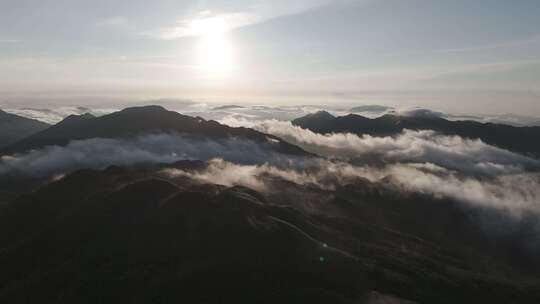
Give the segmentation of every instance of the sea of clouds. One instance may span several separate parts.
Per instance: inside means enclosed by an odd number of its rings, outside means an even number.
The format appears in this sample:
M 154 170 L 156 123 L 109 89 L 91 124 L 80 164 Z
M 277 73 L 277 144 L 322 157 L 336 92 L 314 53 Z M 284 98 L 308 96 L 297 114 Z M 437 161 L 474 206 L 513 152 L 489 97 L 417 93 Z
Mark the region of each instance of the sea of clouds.
M 211 160 L 207 172 L 178 172 L 174 174 L 187 174 L 194 178 L 225 185 L 244 185 L 259 190 L 268 190 L 261 176 L 274 176 L 299 184 L 313 184 L 325 189 L 332 189 L 353 182 L 355 178 L 364 178 L 374 182 L 389 182 L 400 190 L 423 193 L 439 197 L 446 197 L 476 205 L 507 210 L 518 217 L 527 212 L 538 212 L 540 208 L 540 161 L 486 144 L 482 141 L 438 134 L 432 131 L 416 131 L 406 130 L 395 136 L 382 137 L 362 136 L 347 133 L 319 134 L 301 128 L 286 120 L 319 110 L 315 107 L 296 107 L 296 112 L 281 108 L 232 106 L 208 108 L 199 104 L 186 104 L 185 109 L 191 109 L 193 114 L 205 113 L 225 124 L 236 127 L 249 127 L 280 138 L 318 156 L 304 159 L 274 152 L 268 145 L 235 138 L 219 140 L 197 139 L 176 134 L 160 134 L 146 135 L 130 139 L 107 139 L 97 138 L 74 141 L 63 147 L 52 146 L 18 155 L 4 155 L 0 160 L 0 175 L 13 174 L 43 177 L 67 173 L 80 168 L 104 168 L 110 165 L 128 165 L 142 163 L 169 163 L 184 159 Z M 415 110 L 406 115 L 441 115 L 435 112 Z M 366 110 L 388 111 L 381 108 Z

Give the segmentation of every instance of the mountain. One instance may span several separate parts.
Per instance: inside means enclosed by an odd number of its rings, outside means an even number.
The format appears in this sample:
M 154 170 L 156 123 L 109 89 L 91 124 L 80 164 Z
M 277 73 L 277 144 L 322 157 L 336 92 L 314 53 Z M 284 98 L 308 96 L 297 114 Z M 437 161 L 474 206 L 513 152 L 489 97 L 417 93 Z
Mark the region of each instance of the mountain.
M 502 124 L 484 123 L 473 121 L 452 121 L 427 113 L 411 116 L 387 115 L 372 119 L 353 114 L 339 117 L 335 117 L 326 112 L 320 112 L 293 120 L 293 124 L 318 133 L 338 133 L 347 132 L 360 135 L 383 136 L 393 136 L 400 133 L 405 129 L 416 130 L 432 130 L 447 135 L 456 135 L 466 138 L 479 139 L 491 145 L 516 152 L 537 157 L 540 157 L 540 127 L 516 127 Z
M 0 111 L 0 148 L 8 146 L 22 139 L 31 135 L 39 132 L 49 127 L 49 125 L 45 123 L 36 120 L 30 119 L 16 115 L 7 113 L 1 110 Z
M 89 113 L 84 113 L 86 114 L 76 115 L 70 115 L 65 118 L 60 122 L 58 123 L 64 126 L 72 125 L 76 125 L 80 123 L 84 123 L 86 121 L 97 117 Z
M 403 195 L 386 186 L 391 182 L 377 183 L 361 180 L 332 190 L 325 190 L 312 185 L 299 185 L 276 178 L 266 178 L 268 190 L 262 192 L 240 186 L 229 187 L 195 180 L 184 175 L 173 177 L 162 173 L 165 167 L 192 173 L 204 171 L 209 164 L 199 161 L 182 161 L 150 168 L 110 167 L 104 170 L 79 170 L 34 192 L 20 197 L 0 210 L 0 303 L 117 303 L 118 299 L 131 303 L 365 303 L 538 303 L 540 296 L 538 255 L 521 255 L 517 242 L 519 231 L 509 231 L 505 237 L 492 239 L 477 225 L 478 213 L 455 202 L 422 195 Z
M 155 133 L 176 133 L 208 139 L 241 138 L 258 142 L 267 142 L 272 139 L 276 144 L 276 150 L 287 154 L 306 155 L 304 151 L 293 145 L 283 142 L 277 137 L 265 134 L 246 128 L 234 128 L 219 124 L 218 122 L 205 120 L 199 117 L 190 117 L 173 111 L 169 111 L 160 106 L 145 106 L 129 108 L 99 117 L 95 117 L 89 114 L 81 115 L 71 115 L 59 123 L 43 131 L 22 140 L 2 150 L 1 153 L 7 154 L 24 152 L 30 150 L 52 145 L 65 145 L 74 140 L 80 140 L 92 138 L 122 138 Z
M 293 124 L 300 126 L 306 129 L 317 130 L 323 128 L 326 124 L 330 124 L 334 121 L 335 117 L 328 112 L 324 111 L 317 111 L 319 112 L 309 114 L 303 117 L 295 119 L 293 122 Z

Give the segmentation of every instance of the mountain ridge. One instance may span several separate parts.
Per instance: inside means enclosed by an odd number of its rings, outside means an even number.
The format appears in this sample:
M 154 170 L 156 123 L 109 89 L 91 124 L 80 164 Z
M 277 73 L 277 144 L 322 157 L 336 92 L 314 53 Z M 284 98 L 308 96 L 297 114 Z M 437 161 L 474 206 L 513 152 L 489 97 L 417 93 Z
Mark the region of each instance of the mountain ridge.
M 321 119 L 321 114 L 301 117 L 292 121 L 294 125 L 322 134 L 335 133 L 353 133 L 360 136 L 365 135 L 380 137 L 397 135 L 406 129 L 413 130 L 432 130 L 445 135 L 456 135 L 471 139 L 479 139 L 488 144 L 533 157 L 540 157 L 540 127 L 533 126 L 527 127 L 518 127 L 507 125 L 464 120 L 460 121 L 452 121 L 436 116 L 423 113 L 423 115 L 413 116 L 386 114 L 376 118 L 369 118 L 355 114 L 351 114 L 330 119 L 326 114 Z
M 51 125 L 37 120 L 24 117 L 6 112 L 0 109 L 0 149 L 8 146 L 24 138 L 32 135 L 48 128 Z
M 68 117 L 57 124 L 3 149 L 0 153 L 7 154 L 20 153 L 53 145 L 63 146 L 74 140 L 82 140 L 92 138 L 122 138 L 157 133 L 177 133 L 203 137 L 209 139 L 216 139 L 237 138 L 251 140 L 258 142 L 266 142 L 272 138 L 277 146 L 277 150 L 286 154 L 297 155 L 305 155 L 309 154 L 298 147 L 287 143 L 274 136 L 261 133 L 252 129 L 240 127 L 236 128 L 223 125 L 215 121 L 181 114 L 177 112 L 167 110 L 160 106 L 147 106 L 127 108 L 107 115 L 96 117 L 89 114 Z

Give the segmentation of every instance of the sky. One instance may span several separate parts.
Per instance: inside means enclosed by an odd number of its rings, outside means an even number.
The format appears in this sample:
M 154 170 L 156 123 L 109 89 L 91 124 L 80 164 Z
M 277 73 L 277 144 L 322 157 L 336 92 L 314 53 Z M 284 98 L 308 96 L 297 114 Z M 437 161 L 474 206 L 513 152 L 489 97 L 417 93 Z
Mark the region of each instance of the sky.
M 22 103 L 45 107 L 51 100 L 70 103 L 120 99 L 133 100 L 172 98 L 241 103 L 310 104 L 314 103 L 377 104 L 396 106 L 422 106 L 455 113 L 470 113 L 540 115 L 540 0 L 294 0 L 251 1 L 243 0 L 201 0 L 197 1 L 159 0 L 0 0 L 0 104 Z

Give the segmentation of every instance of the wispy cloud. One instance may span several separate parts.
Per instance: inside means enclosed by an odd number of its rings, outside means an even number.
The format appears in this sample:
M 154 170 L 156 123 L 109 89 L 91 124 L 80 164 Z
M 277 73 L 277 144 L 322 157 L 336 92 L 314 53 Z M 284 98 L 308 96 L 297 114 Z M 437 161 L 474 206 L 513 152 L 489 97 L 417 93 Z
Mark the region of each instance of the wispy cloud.
M 156 36 L 161 39 L 170 40 L 193 36 L 201 36 L 206 34 L 210 31 L 221 32 L 226 32 L 236 28 L 241 27 L 260 22 L 263 19 L 257 15 L 245 12 L 238 12 L 221 14 L 217 14 L 210 11 L 203 11 L 198 13 L 195 17 L 185 19 L 178 21 L 176 25 L 160 29 Z
M 160 39 L 167 40 L 173 40 L 188 37 L 200 36 L 207 34 L 208 30 L 226 32 L 238 28 L 264 22 L 282 16 L 298 14 L 330 4 L 335 5 L 348 2 L 351 0 L 309 0 L 281 1 L 272 1 L 271 5 L 266 3 L 257 3 L 238 10 L 232 10 L 228 12 L 224 12 L 209 10 L 202 10 L 190 16 L 186 16 L 178 20 L 175 24 L 161 28 L 156 31 L 146 32 L 144 34 Z
M 49 109 L 45 108 L 33 108 L 29 107 L 17 108 L 6 108 L 5 111 L 20 116 L 38 120 L 51 124 L 55 124 L 59 122 L 66 117 L 70 115 L 79 115 L 83 114 L 88 113 L 99 116 L 100 115 L 107 114 L 113 111 L 113 109 L 103 109 L 93 110 L 85 107 L 79 106 L 60 106 Z
M 458 136 L 444 136 L 431 131 L 416 131 L 406 130 L 397 136 L 393 137 L 373 137 L 368 135 L 360 136 L 348 133 L 318 134 L 283 121 L 269 120 L 258 124 L 249 123 L 248 126 L 265 133 L 277 136 L 290 143 L 297 145 L 310 152 L 327 157 L 348 160 L 355 162 L 406 162 L 429 162 L 448 169 L 475 175 L 483 175 L 492 176 L 520 172 L 527 168 L 540 168 L 540 163 L 536 160 L 489 145 L 479 140 L 473 140 L 462 138 Z M 237 126 L 242 125 L 243 120 L 235 121 L 233 117 L 221 122 Z
M 176 134 L 163 134 L 145 135 L 129 139 L 116 139 L 96 138 L 72 141 L 67 146 L 50 146 L 23 154 L 0 157 L 0 176 L 4 174 L 20 174 L 24 176 L 43 177 L 69 172 L 82 168 L 103 168 L 113 164 L 120 165 L 130 165 L 140 163 L 170 163 L 182 159 L 195 159 L 208 160 L 213 158 L 220 157 L 226 160 L 246 164 L 267 162 L 275 164 L 287 164 L 293 159 L 288 156 L 273 152 L 274 142 L 258 143 L 250 140 L 234 139 L 213 140 L 192 138 Z
M 269 164 L 251 165 L 244 165 L 232 163 L 221 159 L 214 159 L 209 161 L 209 165 L 204 171 L 190 172 L 172 168 L 163 170 L 162 174 L 170 177 L 185 176 L 204 182 L 209 182 L 229 186 L 239 185 L 249 187 L 261 191 L 282 191 L 282 187 L 273 185 L 272 178 L 277 178 L 301 185 L 314 185 L 327 190 L 334 190 L 341 186 L 353 184 L 359 179 L 365 179 L 377 183 L 383 182 L 388 187 L 402 191 L 423 193 L 437 197 L 445 197 L 468 203 L 475 206 L 503 210 L 516 218 L 520 218 L 528 212 L 540 213 L 540 208 L 538 201 L 540 194 L 538 189 L 540 174 L 521 172 L 501 175 L 491 179 L 480 179 L 473 177 L 463 177 L 455 172 L 430 163 L 389 164 L 383 167 L 363 166 L 357 166 L 342 162 L 333 162 L 321 159 L 316 160 L 307 166 L 300 164 L 287 168 L 280 168 Z

